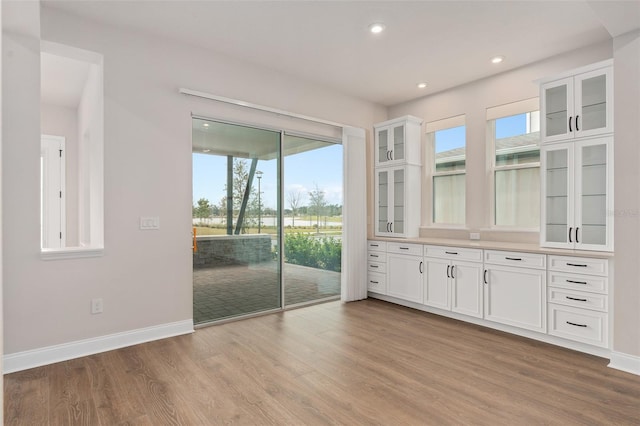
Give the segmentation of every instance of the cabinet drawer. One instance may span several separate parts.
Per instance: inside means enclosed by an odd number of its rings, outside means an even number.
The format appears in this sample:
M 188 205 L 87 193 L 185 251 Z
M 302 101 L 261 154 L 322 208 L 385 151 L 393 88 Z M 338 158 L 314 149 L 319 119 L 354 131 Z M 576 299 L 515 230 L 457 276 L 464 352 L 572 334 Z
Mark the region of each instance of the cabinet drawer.
M 546 255 L 542 254 L 538 254 L 518 252 L 509 252 L 503 251 L 485 250 L 484 255 L 484 260 L 486 264 L 506 265 L 510 266 L 543 269 L 546 267 Z
M 548 287 L 548 302 L 577 307 L 607 312 L 608 308 L 608 299 L 606 295 L 581 292 L 558 288 Z
M 549 271 L 548 276 L 548 285 L 550 286 L 576 290 L 592 292 L 604 294 L 608 293 L 608 278 L 604 277 L 584 275 L 565 273 Z
M 571 272 L 581 274 L 589 274 L 607 276 L 608 274 L 608 259 L 583 258 L 579 257 L 573 257 L 550 255 L 549 258 L 549 271 Z
M 390 253 L 408 254 L 410 255 L 423 256 L 423 246 L 419 244 L 402 243 L 389 242 L 387 245 L 387 252 Z
M 367 267 L 368 271 L 375 272 L 386 273 L 386 263 L 376 262 L 372 261 L 368 261 L 367 263 Z
M 368 278 L 367 282 L 368 290 L 369 291 L 381 294 L 386 294 L 386 275 L 382 273 L 374 272 L 368 272 Z
M 606 313 L 581 309 L 553 304 L 549 304 L 549 334 L 580 342 L 602 347 L 608 347 L 608 317 Z
M 368 261 L 370 261 L 382 263 L 386 263 L 386 253 L 382 252 L 369 251 L 368 254 Z
M 367 247 L 368 247 L 368 251 L 376 251 L 385 252 L 386 250 L 386 242 L 382 241 L 380 241 L 368 240 Z
M 449 259 L 482 262 L 483 258 L 481 249 L 474 249 L 450 247 L 424 245 L 424 255 L 430 257 Z

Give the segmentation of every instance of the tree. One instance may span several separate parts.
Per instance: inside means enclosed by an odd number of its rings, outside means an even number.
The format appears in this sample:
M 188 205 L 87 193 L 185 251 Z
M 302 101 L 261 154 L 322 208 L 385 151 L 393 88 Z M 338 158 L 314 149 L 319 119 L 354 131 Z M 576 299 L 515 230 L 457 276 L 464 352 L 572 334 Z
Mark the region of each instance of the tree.
M 194 216 L 202 219 L 210 217 L 212 212 L 212 206 L 209 201 L 205 198 L 200 198 L 197 202 L 197 206 L 194 206 L 193 211 Z
M 249 175 L 249 170 L 248 161 L 240 158 L 234 158 L 233 165 L 233 178 L 232 182 L 233 200 L 233 214 L 236 218 L 239 213 L 247 186 Z M 247 227 L 256 225 L 258 210 L 262 208 L 258 203 L 258 197 L 257 190 L 252 181 L 248 202 L 246 208 L 243 225 L 241 230 L 242 234 L 247 232 Z M 220 214 L 226 214 L 226 197 L 223 197 L 220 204 Z M 225 191 L 228 189 L 225 184 Z
M 295 226 L 295 217 L 299 204 L 301 200 L 302 194 L 300 190 L 296 191 L 291 190 L 287 195 L 287 199 L 290 207 L 291 207 L 292 217 L 292 226 Z
M 317 219 L 316 229 L 319 232 L 320 215 L 323 213 L 324 208 L 326 205 L 325 192 L 319 189 L 317 182 L 315 185 L 315 189 L 309 192 L 309 197 L 310 201 L 309 206 L 311 208 Z

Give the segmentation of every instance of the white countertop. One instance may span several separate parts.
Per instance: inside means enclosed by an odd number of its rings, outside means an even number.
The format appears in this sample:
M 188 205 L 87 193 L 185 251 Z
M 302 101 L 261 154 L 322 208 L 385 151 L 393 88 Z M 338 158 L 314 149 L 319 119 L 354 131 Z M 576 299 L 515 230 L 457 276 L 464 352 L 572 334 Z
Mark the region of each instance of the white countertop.
M 614 257 L 614 252 L 609 252 L 578 250 L 561 249 L 541 247 L 537 244 L 494 241 L 476 240 L 448 239 L 442 238 L 398 238 L 376 237 L 369 240 L 372 241 L 380 241 L 400 243 L 409 243 L 467 248 L 472 248 L 536 253 L 544 254 L 598 258 L 610 258 Z

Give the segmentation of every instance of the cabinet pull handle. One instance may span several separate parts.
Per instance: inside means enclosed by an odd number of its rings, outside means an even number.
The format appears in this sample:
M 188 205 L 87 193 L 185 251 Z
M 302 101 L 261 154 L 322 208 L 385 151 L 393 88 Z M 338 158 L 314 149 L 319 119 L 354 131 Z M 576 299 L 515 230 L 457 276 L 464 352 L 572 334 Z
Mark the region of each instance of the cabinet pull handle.
M 421 261 L 419 265 L 419 271 L 422 275 L 423 271 L 423 262 Z
M 566 298 L 567 299 L 576 301 L 587 302 L 587 299 L 577 298 L 572 297 L 568 296 L 565 296 Z
M 409 250 L 409 247 L 399 247 L 400 250 Z
M 453 252 L 445 251 L 446 254 L 454 255 L 458 255 L 458 254 L 457 252 Z
M 505 258 L 505 259 L 515 261 L 522 261 L 522 258 L 506 257 Z
M 579 131 L 579 115 L 576 115 L 575 123 L 576 131 Z
M 487 274 L 488 270 L 486 269 L 485 268 L 483 275 L 484 284 L 488 284 L 487 278 Z
M 395 232 L 393 230 L 393 222 L 391 222 L 390 225 L 390 231 L 391 233 Z
M 579 324 L 568 321 L 565 322 L 568 324 L 574 326 L 581 327 L 585 327 L 586 329 L 587 325 L 585 324 Z
M 390 223 L 388 222 L 386 226 L 387 230 L 387 232 L 391 232 L 390 229 Z
M 393 150 L 391 150 L 389 156 L 390 154 L 390 160 L 394 161 L 392 160 L 394 160 L 393 155 Z
M 372 268 L 377 268 L 380 266 L 376 265 L 368 265 Z
M 377 281 L 370 280 L 370 283 L 375 284 L 379 284 L 379 282 Z
M 575 236 L 575 242 L 578 243 L 579 243 L 578 234 L 579 227 L 576 227 Z
M 572 243 L 571 234 L 572 236 L 572 229 L 574 228 L 570 227 L 569 228 L 568 236 L 569 242 L 570 243 Z
M 571 283 L 578 284 L 587 285 L 587 282 L 581 281 L 577 281 L 566 279 L 566 282 Z
M 380 256 L 373 254 L 371 254 L 368 256 L 377 258 Z
M 452 265 L 451 268 L 451 278 L 455 279 L 454 273 L 455 265 Z
M 569 117 L 569 132 L 572 132 L 572 128 L 571 125 L 572 121 L 572 117 Z
M 451 266 L 449 264 L 447 267 L 447 278 L 451 278 L 450 277 L 449 271 Z
M 370 244 L 371 247 L 379 247 L 379 245 L 377 244 Z
M 587 267 L 587 265 L 586 264 L 582 264 L 568 263 L 567 261 L 566 265 L 568 266 L 579 267 Z
M 390 151 L 387 151 L 386 154 L 386 159 L 389 160 L 390 160 L 389 155 Z

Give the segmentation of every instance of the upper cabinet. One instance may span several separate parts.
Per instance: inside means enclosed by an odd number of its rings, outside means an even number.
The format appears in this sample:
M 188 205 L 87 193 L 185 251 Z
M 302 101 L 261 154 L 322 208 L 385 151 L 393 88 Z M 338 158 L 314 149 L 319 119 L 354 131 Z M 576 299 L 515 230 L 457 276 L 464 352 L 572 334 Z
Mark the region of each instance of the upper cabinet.
M 613 133 L 613 73 L 611 61 L 604 61 L 582 69 L 573 75 L 566 75 L 561 78 L 546 79 L 541 82 L 541 127 L 542 143 L 607 134 Z
M 403 165 L 409 164 L 414 165 L 421 165 L 421 154 L 420 145 L 422 120 L 416 117 L 410 116 L 405 116 L 375 125 L 375 166 L 378 167 Z

